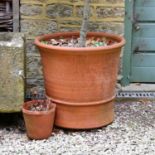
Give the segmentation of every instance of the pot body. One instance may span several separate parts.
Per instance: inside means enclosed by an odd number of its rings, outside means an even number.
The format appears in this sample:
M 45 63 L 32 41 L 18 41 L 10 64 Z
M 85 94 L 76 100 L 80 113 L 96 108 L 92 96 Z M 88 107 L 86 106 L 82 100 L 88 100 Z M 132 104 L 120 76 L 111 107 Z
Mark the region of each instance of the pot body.
M 98 112 L 101 117 L 102 110 L 105 111 L 104 109 L 109 109 L 112 101 L 115 97 L 115 88 L 116 82 L 119 63 L 120 52 L 122 47 L 124 43 L 124 39 L 118 36 L 105 33 L 99 33 L 91 32 L 93 33 L 88 33 L 88 37 L 106 37 L 115 41 L 116 43 L 113 45 L 105 47 L 89 48 L 80 48 L 60 47 L 45 45 L 40 42 L 40 40 L 47 40 L 51 38 L 68 37 L 78 37 L 80 33 L 74 32 L 68 33 L 59 33 L 48 35 L 43 36 L 36 38 L 35 43 L 39 48 L 42 59 L 44 78 L 46 94 L 58 105 L 58 111 L 55 124 L 62 127 L 73 128 L 94 128 L 102 126 L 112 122 L 113 118 L 112 116 L 108 117 L 113 113 L 113 108 L 109 111 L 110 113 L 103 116 L 102 119 L 111 118 L 106 121 L 99 121 L 96 126 L 90 125 L 82 125 L 77 126 L 77 120 L 81 120 L 82 122 L 82 117 L 78 119 L 74 111 L 72 114 L 75 119 L 71 121 L 71 117 L 67 117 L 66 118 L 67 114 L 66 110 L 61 110 L 68 107 L 69 112 L 73 110 L 73 106 L 76 110 L 80 107 L 85 109 L 89 107 L 88 105 L 97 107 L 93 105 L 97 105 L 103 109 Z M 88 109 L 89 117 L 93 111 Z M 63 115 L 60 122 L 58 118 L 61 116 Z M 83 114 L 83 119 L 87 117 Z M 63 118 L 63 121 L 66 123 L 61 123 Z M 90 120 L 89 123 L 84 124 L 90 124 Z
M 47 111 L 32 111 L 28 110 L 28 107 L 32 104 L 34 104 L 34 101 L 28 101 L 30 102 L 25 102 L 23 105 L 22 111 L 23 113 L 25 123 L 27 134 L 27 136 L 31 139 L 46 139 L 51 136 L 52 131 L 54 122 L 55 114 L 56 105 L 52 103 L 50 105 L 50 109 Z

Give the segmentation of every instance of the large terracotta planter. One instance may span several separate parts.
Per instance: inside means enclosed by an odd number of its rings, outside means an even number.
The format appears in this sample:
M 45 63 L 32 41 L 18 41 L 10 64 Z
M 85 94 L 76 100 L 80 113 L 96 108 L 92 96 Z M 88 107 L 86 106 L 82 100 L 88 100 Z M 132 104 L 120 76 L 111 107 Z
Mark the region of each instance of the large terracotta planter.
M 119 65 L 119 60 L 121 48 L 125 42 L 123 38 L 119 36 L 105 33 L 98 32 L 94 32 L 88 33 L 88 37 L 106 37 L 115 41 L 116 43 L 112 45 L 104 47 L 82 48 L 60 47 L 56 46 L 51 46 L 44 44 L 39 41 L 43 40 L 47 40 L 53 38 L 79 36 L 78 32 L 64 33 L 58 33 L 40 36 L 35 39 L 35 43 L 39 48 L 42 60 L 44 77 L 45 86 L 46 94 L 51 100 L 57 104 L 57 111 L 55 123 L 58 126 L 67 128 L 82 129 L 97 128 L 108 124 L 112 122 L 114 118 L 113 103 L 114 98 L 115 100 L 115 87 L 117 76 L 118 69 Z
M 23 104 L 22 110 L 24 118 L 27 134 L 27 136 L 31 139 L 46 139 L 51 136 L 52 131 L 54 123 L 55 113 L 56 105 L 52 103 L 50 105 L 50 109 L 47 111 L 30 111 L 29 108 L 30 105 L 36 103 L 33 101 L 28 101 Z

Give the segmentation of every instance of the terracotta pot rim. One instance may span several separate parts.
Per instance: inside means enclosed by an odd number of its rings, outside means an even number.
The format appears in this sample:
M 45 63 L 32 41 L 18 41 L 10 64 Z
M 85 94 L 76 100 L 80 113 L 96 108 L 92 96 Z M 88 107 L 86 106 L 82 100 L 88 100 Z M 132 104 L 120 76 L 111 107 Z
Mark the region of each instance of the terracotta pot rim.
M 22 112 L 25 113 L 29 114 L 30 115 L 44 115 L 42 114 L 46 115 L 50 114 L 48 113 L 54 112 L 56 108 L 56 104 L 54 103 L 49 103 L 53 106 L 47 111 L 31 111 L 25 108 L 27 107 L 25 107 L 27 103 L 28 104 L 33 103 L 33 101 L 27 101 L 29 102 L 24 102 L 23 106 L 22 107 Z
M 88 36 L 94 36 L 105 37 L 110 38 L 117 41 L 117 43 L 103 47 L 104 46 L 96 47 L 68 47 L 64 47 L 48 45 L 45 44 L 40 42 L 40 40 L 49 39 L 49 38 L 53 38 L 61 36 L 68 37 L 75 36 L 79 36 L 79 32 L 58 32 L 60 33 L 47 34 L 40 36 L 36 37 L 35 40 L 34 44 L 41 48 L 46 48 L 56 50 L 60 52 L 71 52 L 77 54 L 81 53 L 81 54 L 86 52 L 93 53 L 97 51 L 105 52 L 111 52 L 110 50 L 115 48 L 119 48 L 123 46 L 125 43 L 125 39 L 121 36 L 114 34 L 107 33 L 103 32 L 88 32 Z
M 46 97 L 50 99 L 52 101 L 58 104 L 62 104 L 68 106 L 66 105 L 71 106 L 92 106 L 97 105 L 104 104 L 108 103 L 112 101 L 116 98 L 116 95 L 112 96 L 111 98 L 104 100 L 97 101 L 93 102 L 86 102 L 78 103 L 65 101 L 54 99 L 53 98 L 46 95 Z

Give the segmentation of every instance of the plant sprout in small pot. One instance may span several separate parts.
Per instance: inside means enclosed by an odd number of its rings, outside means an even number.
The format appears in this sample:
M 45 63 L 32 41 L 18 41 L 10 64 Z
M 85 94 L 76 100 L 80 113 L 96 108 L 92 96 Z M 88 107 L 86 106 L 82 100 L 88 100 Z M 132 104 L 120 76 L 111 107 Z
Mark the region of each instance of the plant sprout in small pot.
M 24 103 L 22 109 L 23 114 L 26 128 L 27 134 L 27 136 L 31 139 L 46 139 L 51 136 L 52 131 L 54 123 L 55 115 L 55 113 L 56 105 L 54 104 L 49 100 L 48 99 L 44 100 L 40 100 L 34 99 L 36 100 L 29 101 Z
M 85 0 L 84 15 L 82 27 L 80 32 L 63 32 L 51 34 L 40 36 L 35 39 L 35 44 L 39 49 L 42 61 L 45 86 L 46 94 L 57 106 L 57 110 L 55 124 L 60 127 L 76 129 L 88 129 L 101 127 L 106 125 L 110 123 L 114 120 L 114 110 L 115 88 L 116 83 L 117 79 L 117 75 L 119 66 L 119 60 L 121 49 L 121 47 L 126 43 L 123 37 L 117 35 L 101 32 L 87 32 L 88 21 L 89 17 L 90 7 L 90 0 Z

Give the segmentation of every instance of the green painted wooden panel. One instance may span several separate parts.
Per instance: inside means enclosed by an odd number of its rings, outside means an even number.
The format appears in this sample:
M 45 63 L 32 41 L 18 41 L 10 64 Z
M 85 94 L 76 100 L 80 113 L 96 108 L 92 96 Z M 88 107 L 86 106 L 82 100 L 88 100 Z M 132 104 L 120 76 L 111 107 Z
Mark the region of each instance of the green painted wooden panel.
M 138 28 L 138 30 L 134 29 L 133 28 L 134 32 L 133 30 L 133 35 L 134 37 L 149 38 L 155 38 L 155 23 L 137 23 L 136 25 Z
M 132 69 L 130 80 L 130 82 L 155 82 L 155 67 L 132 67 L 131 71 Z
M 124 50 L 123 59 L 123 63 L 122 67 L 123 65 L 122 71 L 123 79 L 122 77 L 121 83 L 123 86 L 128 85 L 130 81 L 129 80 L 130 71 L 131 55 L 132 51 L 131 49 L 132 41 L 132 37 L 133 25 L 131 21 L 133 13 L 133 9 L 134 1 L 126 0 L 125 1 L 125 13 L 126 11 L 125 16 L 125 34 L 126 44 Z
M 155 7 L 136 7 L 135 10 L 135 17 L 136 21 L 144 21 L 142 22 L 146 21 L 144 22 L 149 21 L 155 21 Z
M 135 0 L 135 6 L 139 6 L 152 7 L 152 6 L 155 7 L 155 0 Z
M 135 37 L 137 38 L 133 38 L 133 52 L 136 48 L 136 51 L 150 51 L 154 52 L 155 50 L 155 38 L 147 38 Z
M 128 84 L 128 82 L 155 82 L 155 0 L 125 0 L 126 4 L 125 29 L 125 34 L 127 43 L 125 47 L 123 58 L 123 79 L 122 81 L 123 85 Z
M 155 54 L 149 53 L 140 53 L 138 54 L 134 54 L 132 60 L 132 66 L 135 67 L 145 67 L 143 66 L 148 67 L 155 67 Z M 155 73 L 155 70 L 154 71 Z

